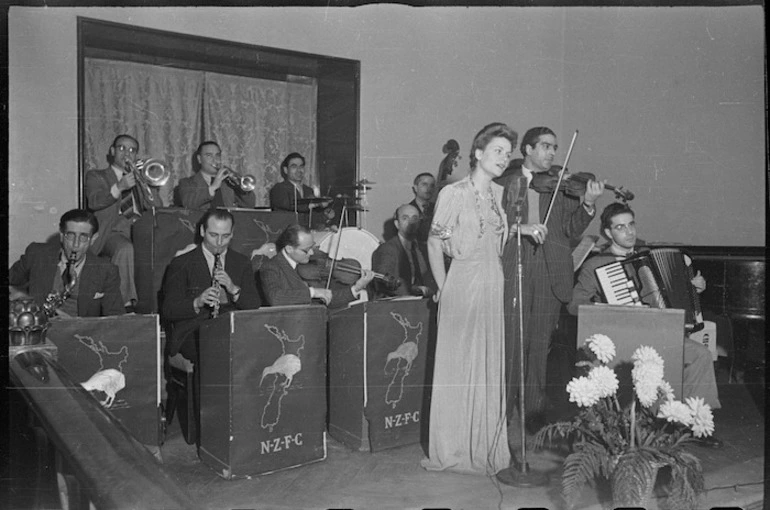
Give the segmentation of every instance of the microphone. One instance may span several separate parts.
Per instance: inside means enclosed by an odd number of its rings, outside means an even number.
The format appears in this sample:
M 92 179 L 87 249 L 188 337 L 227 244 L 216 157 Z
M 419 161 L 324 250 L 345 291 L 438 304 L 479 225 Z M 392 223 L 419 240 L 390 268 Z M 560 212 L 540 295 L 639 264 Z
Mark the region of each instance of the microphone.
M 513 205 L 515 207 L 517 218 L 521 218 L 521 210 L 527 193 L 528 185 L 526 176 L 520 176 L 518 179 L 518 186 L 515 186 L 511 183 L 508 188 L 508 203 Z

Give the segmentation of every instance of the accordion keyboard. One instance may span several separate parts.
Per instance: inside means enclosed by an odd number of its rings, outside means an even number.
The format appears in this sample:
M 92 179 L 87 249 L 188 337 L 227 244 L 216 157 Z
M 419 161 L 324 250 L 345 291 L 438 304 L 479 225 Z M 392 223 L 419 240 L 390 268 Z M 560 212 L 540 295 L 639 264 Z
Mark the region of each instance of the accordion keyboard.
M 614 262 L 598 268 L 595 271 L 600 287 L 605 295 L 606 302 L 609 304 L 630 305 L 636 304 L 641 302 L 640 298 L 633 281 L 627 274 L 623 266 L 620 262 Z

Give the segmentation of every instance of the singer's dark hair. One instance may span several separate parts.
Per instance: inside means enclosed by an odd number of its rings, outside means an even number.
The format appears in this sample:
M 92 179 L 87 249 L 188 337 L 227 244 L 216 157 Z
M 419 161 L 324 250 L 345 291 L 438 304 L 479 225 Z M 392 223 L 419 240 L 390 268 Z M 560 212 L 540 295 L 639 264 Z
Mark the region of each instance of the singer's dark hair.
M 614 202 L 605 207 L 605 208 L 602 212 L 600 218 L 600 224 L 601 232 L 603 233 L 605 229 L 611 229 L 612 218 L 623 213 L 628 213 L 635 217 L 633 210 L 625 203 L 618 202 Z
M 68 222 L 83 223 L 89 223 L 91 226 L 91 236 L 97 233 L 99 229 L 99 224 L 95 215 L 90 211 L 82 209 L 74 209 L 69 211 L 68 211 L 61 216 L 59 224 L 59 228 L 60 232 L 64 233 Z
M 505 138 L 511 143 L 512 149 L 516 146 L 518 138 L 518 134 L 504 123 L 497 122 L 484 126 L 475 136 L 470 149 L 470 169 L 473 170 L 477 164 L 477 160 L 475 156 L 475 150 L 478 149 L 483 151 L 493 138 Z
M 539 141 L 540 136 L 545 135 L 551 135 L 556 137 L 554 131 L 547 127 L 541 126 L 532 128 L 527 131 L 522 139 L 520 150 L 523 156 L 527 157 L 526 148 L 528 146 L 534 147 Z
M 297 224 L 290 225 L 281 233 L 276 241 L 276 249 L 279 253 L 284 248 L 288 246 L 295 247 L 299 245 L 299 234 L 302 233 L 311 234 L 311 231 L 307 227 Z

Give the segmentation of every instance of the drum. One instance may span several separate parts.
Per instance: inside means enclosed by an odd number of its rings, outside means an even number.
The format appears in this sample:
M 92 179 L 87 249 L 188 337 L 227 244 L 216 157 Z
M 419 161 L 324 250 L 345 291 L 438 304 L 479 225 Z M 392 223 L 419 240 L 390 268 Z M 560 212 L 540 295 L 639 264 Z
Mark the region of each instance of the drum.
M 380 240 L 373 234 L 365 230 L 354 227 L 348 227 L 341 229 L 339 233 L 327 232 L 323 233 L 324 235 L 318 237 L 316 243 L 319 247 L 321 251 L 338 260 L 344 258 L 352 258 L 357 260 L 363 269 L 371 269 L 371 258 L 373 253 L 380 244 Z

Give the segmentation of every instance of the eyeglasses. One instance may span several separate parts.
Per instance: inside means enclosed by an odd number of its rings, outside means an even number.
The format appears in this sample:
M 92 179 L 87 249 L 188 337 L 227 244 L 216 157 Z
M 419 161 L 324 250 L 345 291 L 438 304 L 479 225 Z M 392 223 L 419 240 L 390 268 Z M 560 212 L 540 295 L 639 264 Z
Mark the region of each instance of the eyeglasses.
M 77 238 L 79 243 L 87 243 L 91 240 L 92 236 L 91 234 L 87 234 L 83 233 L 77 234 L 73 232 L 68 232 L 64 234 L 64 239 L 70 243 L 74 244 Z
M 127 152 L 131 154 L 137 153 L 136 152 L 137 148 L 130 146 L 119 145 L 115 147 L 115 150 L 119 152 Z
M 299 165 L 295 164 L 291 164 L 287 166 L 289 167 L 288 168 L 295 170 L 298 169 L 304 169 L 306 165 L 302 164 Z
M 550 150 L 551 148 L 555 151 L 554 152 L 558 151 L 558 144 L 553 144 L 546 142 L 541 142 L 543 141 L 537 143 L 542 146 L 542 148 L 546 151 Z

